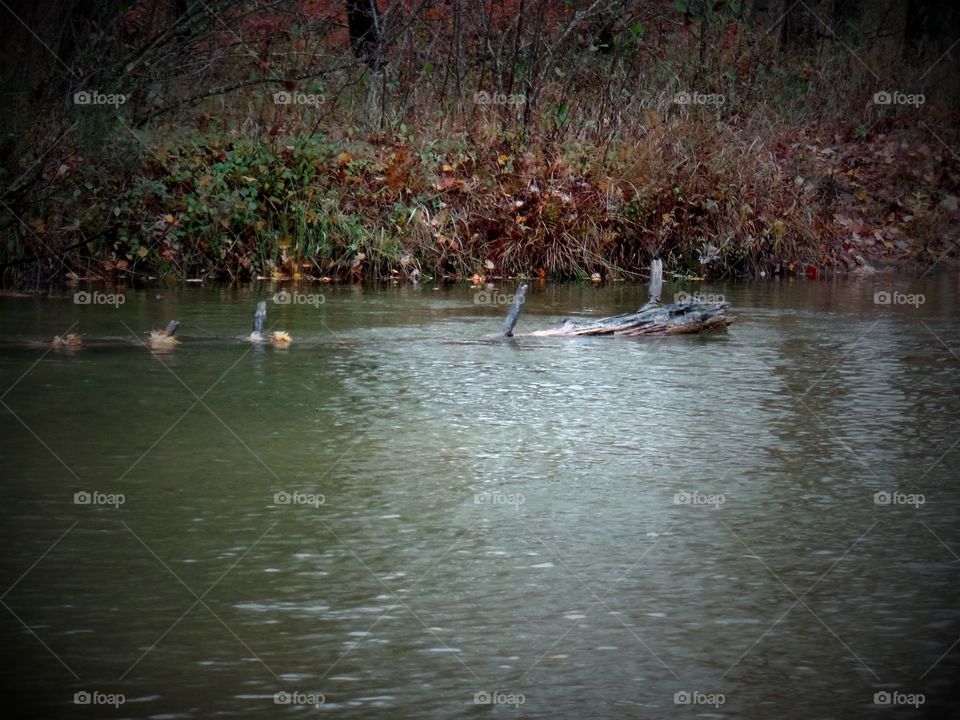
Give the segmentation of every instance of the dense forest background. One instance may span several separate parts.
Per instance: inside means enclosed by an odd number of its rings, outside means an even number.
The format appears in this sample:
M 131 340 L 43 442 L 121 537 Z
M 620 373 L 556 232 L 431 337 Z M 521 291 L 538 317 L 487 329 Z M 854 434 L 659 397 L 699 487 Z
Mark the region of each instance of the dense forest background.
M 5 0 L 1 3 L 4 128 L 0 143 L 0 258 L 4 284 L 30 286 L 87 279 L 367 279 L 528 275 L 633 279 L 658 255 L 671 272 L 693 276 L 868 273 L 890 266 L 953 263 L 958 249 L 960 9 L 950 0 L 757 0 L 753 2 L 620 0 L 379 0 L 130 0 Z

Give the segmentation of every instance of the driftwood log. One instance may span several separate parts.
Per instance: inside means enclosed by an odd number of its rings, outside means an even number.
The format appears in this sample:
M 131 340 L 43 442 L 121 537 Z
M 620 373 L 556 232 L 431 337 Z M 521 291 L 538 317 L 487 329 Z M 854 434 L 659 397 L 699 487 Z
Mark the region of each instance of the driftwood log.
M 662 287 L 662 262 L 658 259 L 652 261 L 649 300 L 636 312 L 579 323 L 567 320 L 559 327 L 535 331 L 528 335 L 535 336 L 623 335 L 628 336 L 680 334 L 724 330 L 734 319 L 726 315 L 727 302 L 703 302 L 693 297 L 683 302 L 664 305 L 660 302 Z M 526 288 L 524 284 L 516 294 L 520 301 L 514 303 L 504 327 L 504 335 L 510 336 L 518 318 Z
M 503 327 L 502 334 L 506 337 L 511 337 L 513 334 L 513 329 L 519 317 L 525 299 L 528 286 L 527 283 L 522 283 L 515 294 L 513 302 Z

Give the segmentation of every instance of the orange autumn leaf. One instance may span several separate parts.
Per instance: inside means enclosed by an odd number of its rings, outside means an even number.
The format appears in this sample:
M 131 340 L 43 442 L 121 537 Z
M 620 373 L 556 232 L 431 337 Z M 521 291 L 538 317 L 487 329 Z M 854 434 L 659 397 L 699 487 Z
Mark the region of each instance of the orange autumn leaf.
M 444 191 L 452 189 L 462 185 L 463 181 L 458 178 L 447 176 L 443 176 L 437 186 L 438 190 Z

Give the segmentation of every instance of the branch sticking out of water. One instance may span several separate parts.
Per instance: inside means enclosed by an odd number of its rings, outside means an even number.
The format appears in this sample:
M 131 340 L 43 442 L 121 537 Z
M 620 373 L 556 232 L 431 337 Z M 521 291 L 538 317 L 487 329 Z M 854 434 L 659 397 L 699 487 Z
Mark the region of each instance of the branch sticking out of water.
M 518 319 L 522 309 L 528 285 L 527 283 L 522 283 L 516 292 L 513 303 L 503 327 L 502 334 L 506 337 L 511 337 L 513 334 L 513 329 Z
M 254 317 L 252 335 L 258 336 L 262 335 L 267 314 L 266 301 L 259 301 Z
M 637 311 L 640 312 L 660 307 L 661 305 L 660 299 L 662 288 L 662 261 L 659 259 L 654 259 L 651 263 L 650 272 L 649 295 L 648 301 Z

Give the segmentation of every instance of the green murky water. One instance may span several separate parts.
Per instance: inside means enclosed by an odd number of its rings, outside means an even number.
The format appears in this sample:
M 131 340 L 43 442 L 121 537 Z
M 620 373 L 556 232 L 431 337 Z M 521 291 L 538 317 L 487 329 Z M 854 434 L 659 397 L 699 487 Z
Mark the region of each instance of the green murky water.
M 793 281 L 687 288 L 726 295 L 738 320 L 726 335 L 656 339 L 493 339 L 506 308 L 476 303 L 473 289 L 323 287 L 323 304 L 270 305 L 267 325 L 291 332 L 295 342 L 287 349 L 243 344 L 256 301 L 272 289 L 199 288 L 129 291 L 122 306 L 74 304 L 72 296 L 0 299 L 0 457 L 3 473 L 0 635 L 9 705 L 36 706 L 39 716 L 151 718 L 264 717 L 425 718 L 476 717 L 915 717 L 954 701 L 960 634 L 957 444 L 960 434 L 958 279 L 954 276 L 833 283 Z M 556 285 L 532 288 L 518 331 L 547 327 L 567 316 L 605 316 L 640 306 L 643 287 Z M 182 344 L 164 355 L 146 350 L 142 332 L 181 319 Z M 48 352 L 41 344 L 77 323 L 85 346 L 76 353 Z M 876 304 L 875 291 L 923 293 L 923 305 Z M 877 693 L 890 692 L 891 706 L 875 704 Z

